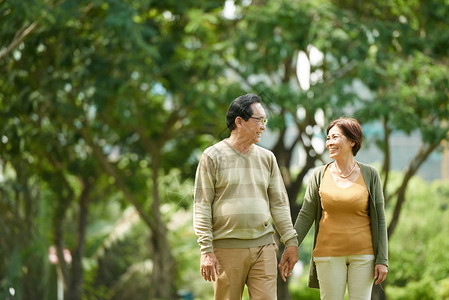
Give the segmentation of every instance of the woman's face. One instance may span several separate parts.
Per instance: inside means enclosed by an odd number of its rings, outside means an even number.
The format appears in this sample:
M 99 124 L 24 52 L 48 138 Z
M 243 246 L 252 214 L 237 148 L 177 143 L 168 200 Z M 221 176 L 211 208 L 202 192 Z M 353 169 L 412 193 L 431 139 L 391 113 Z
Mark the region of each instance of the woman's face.
M 343 158 L 349 156 L 353 156 L 352 147 L 356 144 L 351 141 L 345 136 L 340 128 L 336 125 L 330 129 L 326 139 L 326 146 L 332 159 L 338 159 Z

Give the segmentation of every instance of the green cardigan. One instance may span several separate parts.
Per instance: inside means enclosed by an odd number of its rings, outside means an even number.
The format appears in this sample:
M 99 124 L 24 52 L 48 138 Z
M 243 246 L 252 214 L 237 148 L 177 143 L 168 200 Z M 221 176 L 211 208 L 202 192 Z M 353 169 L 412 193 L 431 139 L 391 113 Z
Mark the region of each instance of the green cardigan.
M 381 182 L 379 174 L 375 168 L 368 165 L 357 162 L 360 168 L 369 193 L 369 213 L 371 221 L 371 227 L 375 260 L 375 264 L 383 264 L 388 266 L 388 247 L 387 230 L 384 206 L 384 199 Z M 319 193 L 320 183 L 326 169 L 330 164 L 327 164 L 316 169 L 313 174 L 308 184 L 302 207 L 297 219 L 294 227 L 298 234 L 298 239 L 300 245 L 315 221 L 314 239 L 313 246 L 315 248 L 320 221 L 322 213 L 321 199 Z M 315 264 L 312 258 L 310 266 L 309 279 L 308 286 L 312 288 L 319 288 Z

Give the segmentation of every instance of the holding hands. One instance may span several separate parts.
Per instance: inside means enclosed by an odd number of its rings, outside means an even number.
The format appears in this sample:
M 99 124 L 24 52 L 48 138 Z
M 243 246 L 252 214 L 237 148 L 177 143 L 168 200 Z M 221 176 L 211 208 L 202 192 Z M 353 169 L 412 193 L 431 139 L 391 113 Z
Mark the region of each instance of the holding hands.
M 290 246 L 285 249 L 284 253 L 280 262 L 278 266 L 281 276 L 282 280 L 286 283 L 286 278 L 291 276 L 292 274 L 293 267 L 294 267 L 298 260 L 298 247 L 294 246 Z

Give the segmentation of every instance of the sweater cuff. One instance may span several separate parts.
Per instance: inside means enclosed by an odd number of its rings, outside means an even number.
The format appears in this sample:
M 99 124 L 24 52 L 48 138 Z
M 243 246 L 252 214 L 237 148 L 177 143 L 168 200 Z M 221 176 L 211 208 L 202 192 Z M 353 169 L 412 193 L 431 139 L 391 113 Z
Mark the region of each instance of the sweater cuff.
M 290 247 L 293 246 L 298 247 L 299 244 L 296 236 L 286 241 L 285 244 L 286 247 Z
M 208 253 L 214 252 L 213 246 L 209 246 L 207 247 L 202 247 L 201 250 L 201 255 Z

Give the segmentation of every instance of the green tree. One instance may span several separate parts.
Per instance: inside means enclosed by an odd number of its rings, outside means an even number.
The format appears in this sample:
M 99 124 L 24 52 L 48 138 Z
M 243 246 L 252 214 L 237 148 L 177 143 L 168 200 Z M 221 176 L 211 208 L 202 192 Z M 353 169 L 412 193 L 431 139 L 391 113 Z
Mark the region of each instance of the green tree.
M 48 167 L 53 176 L 48 177 L 50 185 L 61 197 L 55 218 L 56 242 L 61 259 L 63 246 L 61 221 L 76 194 L 67 182 L 67 172 L 73 160 L 73 167 L 84 174 L 83 159 L 87 167 L 99 164 L 127 200 L 135 206 L 151 233 L 150 253 L 154 266 L 152 274 L 152 298 L 172 298 L 175 293 L 175 263 L 168 240 L 168 233 L 160 209 L 162 202 L 159 178 L 171 169 L 183 164 L 202 141 L 199 135 L 216 131 L 213 126 L 215 112 L 220 105 L 220 96 L 223 92 L 217 82 L 225 80 L 217 72 L 217 67 L 207 61 L 209 51 L 204 43 L 214 37 L 203 27 L 213 25 L 213 20 L 198 21 L 193 19 L 201 10 L 210 10 L 219 6 L 220 2 L 164 3 L 145 1 L 131 3 L 116 1 L 102 2 L 80 1 L 65 1 L 53 6 L 43 0 L 33 6 L 23 23 L 26 29 L 36 16 L 37 25 L 25 35 L 5 32 L 9 45 L 2 54 L 2 70 L 9 76 L 2 81 L 2 96 L 11 98 L 18 107 L 24 103 L 33 107 L 29 110 L 21 110 L 25 121 L 33 120 L 38 130 L 49 123 L 49 131 L 28 138 L 37 144 L 47 134 L 54 142 L 30 150 L 35 157 Z M 66 284 L 66 292 L 76 299 L 83 276 L 73 276 L 68 282 L 76 280 L 77 284 Z M 17 14 L 28 7 L 11 5 L 3 17 L 16 20 Z M 65 279 L 69 278 L 64 261 L 60 259 L 60 269 Z M 92 188 L 92 183 L 83 176 L 80 187 Z M 81 270 L 73 264 L 71 270 L 81 275 Z M 6 110 L 6 114 L 10 119 L 14 111 Z M 76 254 L 82 253 L 81 240 Z M 14 83 L 14 89 L 10 89 L 10 82 Z

